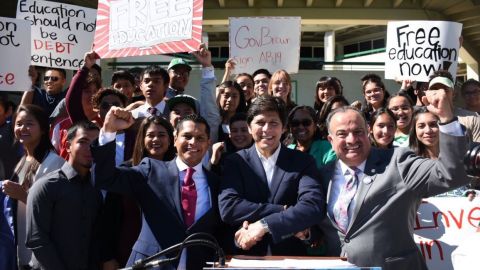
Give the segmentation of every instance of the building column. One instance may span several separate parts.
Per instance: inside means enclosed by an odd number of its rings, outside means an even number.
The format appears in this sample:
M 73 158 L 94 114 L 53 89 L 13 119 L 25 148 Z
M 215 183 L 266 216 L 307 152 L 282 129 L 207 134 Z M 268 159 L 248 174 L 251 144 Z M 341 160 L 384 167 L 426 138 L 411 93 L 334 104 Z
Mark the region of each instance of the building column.
M 328 31 L 330 32 L 325 32 L 324 39 L 324 61 L 327 62 L 334 62 L 335 60 L 335 32 L 333 31 Z M 331 70 L 335 69 L 334 66 L 335 65 L 327 64 L 322 68 L 325 70 Z

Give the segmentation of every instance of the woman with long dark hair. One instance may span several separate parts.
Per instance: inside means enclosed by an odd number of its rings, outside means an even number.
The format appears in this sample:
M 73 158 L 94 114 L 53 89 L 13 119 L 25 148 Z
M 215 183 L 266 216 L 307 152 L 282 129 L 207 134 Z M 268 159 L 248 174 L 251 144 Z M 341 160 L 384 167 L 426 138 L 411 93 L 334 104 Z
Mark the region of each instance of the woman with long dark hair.
M 23 269 L 28 266 L 31 258 L 31 251 L 25 247 L 26 233 L 26 204 L 29 189 L 37 179 L 46 174 L 60 168 L 66 162 L 54 152 L 49 137 L 49 123 L 48 116 L 41 107 L 30 104 L 22 105 L 18 108 L 14 123 L 14 134 L 17 141 L 23 145 L 24 151 L 24 155 L 15 167 L 14 173 L 11 179 L 3 181 L 2 186 L 2 191 L 9 196 L 12 212 L 15 240 L 17 247 L 17 260 L 19 269 Z
M 229 127 L 229 122 L 231 117 L 237 113 L 246 112 L 246 104 L 245 97 L 243 91 L 238 83 L 231 81 L 225 81 L 217 87 L 218 94 L 217 99 L 217 105 L 220 111 L 221 120 L 221 124 L 218 128 L 218 140 L 219 142 L 227 140 L 230 132 Z
M 315 100 L 314 105 L 314 109 L 318 112 L 320 112 L 323 106 L 328 100 L 330 98 L 334 96 L 341 96 L 343 93 L 343 87 L 339 79 L 336 78 L 336 77 L 324 76 L 319 79 L 316 85 L 316 89 L 314 99 Z
M 383 82 L 379 76 L 375 74 L 368 74 L 361 78 L 362 84 L 362 89 L 364 97 L 363 105 L 362 106 L 362 110 L 368 122 L 370 121 L 371 116 L 373 112 L 381 108 L 386 106 L 386 102 L 390 95 L 388 91 L 387 91 Z
M 369 134 L 370 140 L 373 146 L 384 149 L 393 148 L 393 142 L 396 129 L 396 120 L 394 115 L 389 109 L 385 108 L 381 108 L 374 112 L 371 118 L 369 125 Z

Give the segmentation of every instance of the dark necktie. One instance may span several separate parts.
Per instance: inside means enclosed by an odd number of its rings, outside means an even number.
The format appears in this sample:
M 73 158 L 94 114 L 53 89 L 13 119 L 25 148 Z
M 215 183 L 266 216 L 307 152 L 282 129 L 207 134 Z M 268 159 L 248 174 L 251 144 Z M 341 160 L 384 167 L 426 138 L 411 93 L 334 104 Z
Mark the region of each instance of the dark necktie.
M 349 220 L 348 211 L 351 203 L 357 191 L 358 183 L 358 175 L 361 171 L 357 168 L 352 168 L 354 171 L 354 175 L 351 175 L 350 170 L 345 176 L 346 182 L 340 193 L 336 203 L 334 206 L 333 212 L 335 220 L 340 229 L 344 232 L 346 232 L 349 224 Z
M 154 116 L 156 116 L 158 111 L 159 110 L 154 107 L 151 107 L 147 109 L 147 112 Z
M 192 176 L 195 171 L 194 169 L 189 167 L 186 172 L 182 185 L 181 192 L 181 200 L 183 212 L 184 222 L 187 227 L 189 227 L 194 223 L 197 197 L 197 193 L 194 181 Z

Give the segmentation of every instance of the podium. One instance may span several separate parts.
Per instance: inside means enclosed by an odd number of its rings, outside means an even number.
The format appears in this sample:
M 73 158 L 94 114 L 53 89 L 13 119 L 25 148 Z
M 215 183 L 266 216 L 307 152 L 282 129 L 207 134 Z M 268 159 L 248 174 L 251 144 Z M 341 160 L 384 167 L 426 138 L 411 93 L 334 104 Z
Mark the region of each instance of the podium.
M 247 256 L 239 255 L 235 256 L 227 257 L 226 267 L 221 267 L 214 265 L 203 268 L 206 270 L 215 269 L 227 269 L 231 270 L 240 269 L 295 269 L 314 270 L 312 269 L 325 270 L 331 269 L 334 270 L 381 270 L 381 267 L 359 267 L 347 262 L 346 258 L 336 257 L 310 257 L 288 256 Z

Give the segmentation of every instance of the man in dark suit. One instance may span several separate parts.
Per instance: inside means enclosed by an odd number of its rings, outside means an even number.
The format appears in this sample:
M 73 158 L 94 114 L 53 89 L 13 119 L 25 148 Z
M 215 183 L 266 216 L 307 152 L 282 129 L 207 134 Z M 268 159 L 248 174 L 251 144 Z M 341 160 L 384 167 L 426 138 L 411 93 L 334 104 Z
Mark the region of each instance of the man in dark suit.
M 99 146 L 94 146 L 92 150 L 94 154 L 96 187 L 109 191 L 127 194 L 136 199 L 141 207 L 143 215 L 142 229 L 133 250 L 127 265 L 132 265 L 135 261 L 155 254 L 164 249 L 181 242 L 188 236 L 197 232 L 203 232 L 214 234 L 219 228 L 221 223 L 218 213 L 217 197 L 218 193 L 218 179 L 202 167 L 201 161 L 209 146 L 209 126 L 202 117 L 192 115 L 185 117 L 178 123 L 175 136 L 175 145 L 178 155 L 174 160 L 167 162 L 146 158 L 137 166 L 131 168 L 115 167 L 115 148 L 114 135 L 117 130 L 125 129 L 134 122 L 132 116 L 128 111 L 113 106 L 108 113 L 99 138 Z M 180 259 L 160 269 L 201 269 L 207 260 L 214 260 L 210 249 L 203 247 L 193 247 L 187 249 L 182 255 Z M 176 254 L 168 254 L 169 258 Z
M 440 155 L 437 161 L 419 157 L 407 148 L 402 147 L 385 150 L 371 148 L 368 136 L 368 130 L 364 117 L 353 107 L 343 107 L 332 112 L 327 119 L 329 133 L 328 138 L 339 159 L 327 165 L 321 173 L 325 178 L 324 188 L 327 192 L 327 217 L 322 223 L 329 247 L 329 255 L 346 256 L 350 262 L 362 267 L 379 266 L 386 270 L 427 269 L 425 262 L 413 239 L 413 230 L 416 211 L 423 198 L 442 193 L 469 183 L 462 163 L 463 157 L 466 152 L 467 141 L 459 122 L 453 114 L 453 106 L 444 89 L 426 91 L 422 101 L 430 112 L 438 116 L 440 132 Z
M 307 229 L 321 220 L 325 214 L 324 208 L 325 204 L 314 159 L 307 154 L 284 147 L 280 142 L 286 119 L 285 105 L 280 99 L 272 97 L 259 97 L 251 105 L 249 109 L 247 119 L 249 130 L 254 140 L 254 145 L 229 156 L 226 160 L 221 182 L 221 193 L 219 197 L 220 212 L 222 219 L 236 230 L 241 227 L 235 234 L 236 245 L 240 248 L 249 251 L 244 253 L 254 255 L 306 255 L 306 245 L 298 238 L 304 238 L 303 234 L 295 238 L 295 234 Z

